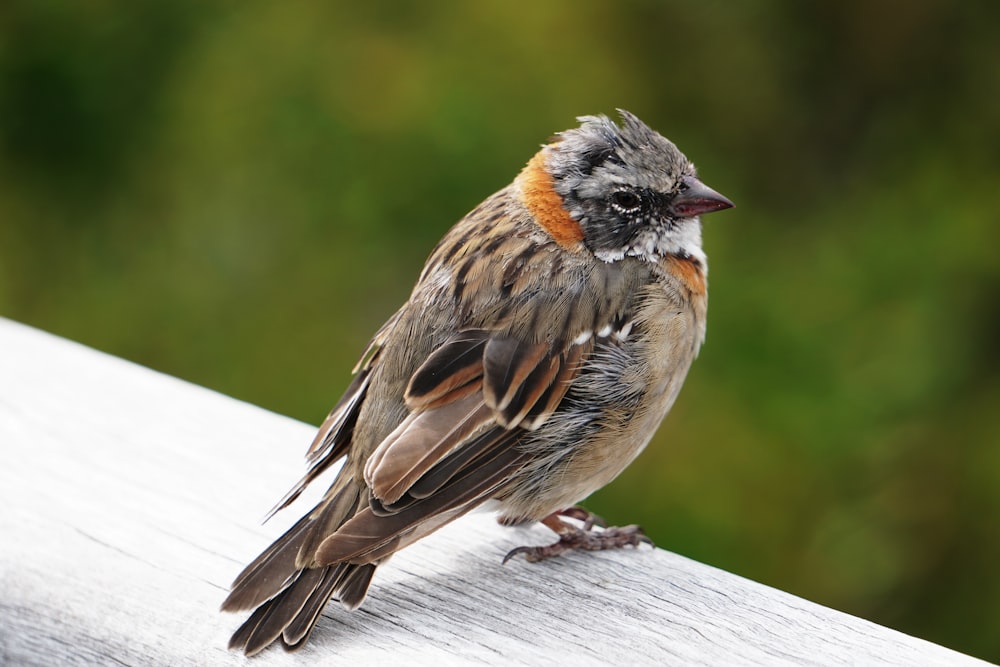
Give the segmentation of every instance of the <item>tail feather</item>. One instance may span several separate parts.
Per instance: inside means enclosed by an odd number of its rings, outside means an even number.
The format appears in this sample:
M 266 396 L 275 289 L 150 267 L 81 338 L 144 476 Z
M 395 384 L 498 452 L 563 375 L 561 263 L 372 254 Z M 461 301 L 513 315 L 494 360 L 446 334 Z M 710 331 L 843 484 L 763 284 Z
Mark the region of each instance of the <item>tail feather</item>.
M 228 650 L 241 650 L 245 651 L 247 645 L 254 631 L 268 613 L 270 609 L 269 605 L 265 604 L 257 608 L 251 615 L 234 633 L 231 637 L 228 646 Z
M 407 498 L 404 506 L 387 508 L 372 502 L 369 490 L 356 482 L 350 469 L 341 472 L 325 499 L 252 562 L 235 580 L 232 591 L 221 607 L 225 611 L 258 608 L 233 635 L 229 646 L 251 656 L 279 639 L 288 650 L 300 646 L 310 634 L 327 602 L 335 596 L 347 610 L 354 610 L 363 602 L 377 566 L 400 548 L 440 528 L 489 497 L 514 470 L 523 464 L 524 453 L 510 446 L 511 432 L 496 427 L 478 436 L 472 445 L 451 455 L 426 473 L 427 480 L 417 484 L 419 491 L 433 491 L 421 498 Z M 379 507 L 379 513 L 373 512 L 373 504 Z
M 378 563 L 368 563 L 363 565 L 349 565 L 342 583 L 338 588 L 337 593 L 340 603 L 345 609 L 352 611 L 360 606 L 364 600 Z
M 287 531 L 243 570 L 233 582 L 230 594 L 221 605 L 223 611 L 238 611 L 250 609 L 275 596 L 288 586 L 297 574 L 295 565 L 301 546 L 310 532 L 313 521 L 310 515 L 306 515 Z
M 241 647 L 248 656 L 256 653 L 276 640 L 291 621 L 298 616 L 306 602 L 322 580 L 327 568 L 321 569 L 302 570 L 296 580 L 277 596 L 264 605 L 266 612 L 259 620 L 251 618 L 247 623 L 254 622 Z M 237 634 L 244 629 L 241 627 Z
M 301 570 L 291 584 L 276 596 L 259 607 L 233 635 L 228 648 L 241 650 L 248 656 L 252 656 L 280 638 L 284 646 L 291 650 L 299 647 L 305 642 L 318 620 L 322 611 L 331 597 L 337 595 L 348 608 L 356 608 L 363 601 L 377 565 L 373 564 L 361 565 L 339 564 L 331 566 Z
M 294 648 L 306 640 L 327 602 L 336 594 L 349 609 L 356 608 L 363 600 L 377 564 L 360 565 L 345 563 L 318 564 L 315 559 L 316 544 L 368 503 L 368 494 L 360 489 L 349 473 L 335 479 L 327 498 L 301 519 L 243 570 L 233 583 L 232 591 L 221 606 L 224 611 L 235 611 L 258 608 L 231 637 L 230 648 L 240 649 L 247 655 L 254 654 L 279 638 L 287 648 Z
M 306 641 L 327 603 L 343 580 L 344 576 L 350 571 L 352 566 L 340 564 L 336 566 L 329 566 L 323 579 L 310 595 L 296 617 L 289 622 L 282 633 L 282 641 L 288 647 L 294 649 Z
M 318 567 L 329 563 L 318 563 L 315 558 L 318 547 L 328 534 L 332 534 L 360 508 L 368 505 L 368 492 L 350 479 L 345 477 L 343 484 L 340 478 L 336 480 L 327 500 L 311 513 L 314 522 L 301 542 L 295 564 L 296 568 Z M 342 486 L 338 491 L 337 485 Z

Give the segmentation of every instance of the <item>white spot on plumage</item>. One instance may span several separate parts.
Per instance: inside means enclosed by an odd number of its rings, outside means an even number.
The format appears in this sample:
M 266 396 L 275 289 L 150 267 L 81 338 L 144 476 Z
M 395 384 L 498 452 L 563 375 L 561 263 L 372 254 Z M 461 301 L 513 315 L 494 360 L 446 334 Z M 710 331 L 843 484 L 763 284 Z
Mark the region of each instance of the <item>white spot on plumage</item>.
M 597 249 L 594 254 L 600 260 L 606 263 L 611 263 L 619 261 L 625 257 L 626 251 L 625 249 L 608 250 L 606 249 Z
M 631 330 L 634 322 L 630 321 L 623 325 L 621 329 L 617 333 L 616 331 L 615 337 L 620 341 L 625 341 Z

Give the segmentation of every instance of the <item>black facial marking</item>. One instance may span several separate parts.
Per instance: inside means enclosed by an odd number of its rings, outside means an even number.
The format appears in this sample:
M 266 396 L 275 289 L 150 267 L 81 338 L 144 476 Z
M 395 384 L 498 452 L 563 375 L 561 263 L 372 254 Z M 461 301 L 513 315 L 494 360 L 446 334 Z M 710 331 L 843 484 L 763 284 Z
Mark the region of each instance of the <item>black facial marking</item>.
M 575 204 L 584 212 L 582 220 L 585 232 L 584 243 L 593 251 L 601 249 L 622 249 L 630 246 L 638 233 L 647 227 L 671 223 L 664 213 L 668 197 L 652 190 L 644 188 L 619 188 L 603 199 L 576 198 Z

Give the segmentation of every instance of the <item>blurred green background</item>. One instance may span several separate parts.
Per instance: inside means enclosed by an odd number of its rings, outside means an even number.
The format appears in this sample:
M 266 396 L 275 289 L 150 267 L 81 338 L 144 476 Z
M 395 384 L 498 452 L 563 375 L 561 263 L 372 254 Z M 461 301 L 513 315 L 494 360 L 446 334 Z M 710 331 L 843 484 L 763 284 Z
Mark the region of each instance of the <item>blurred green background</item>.
M 509 2 L 161 2 L 10 0 L 0 5 L 0 313 L 309 422 L 320 421 L 348 381 L 348 372 L 369 336 L 406 297 L 426 255 L 451 223 L 510 179 L 551 133 L 575 125 L 575 116 L 628 108 L 672 139 L 698 164 L 705 182 L 737 201 L 737 208 L 705 219 L 712 288 L 708 341 L 667 424 L 637 464 L 588 504 L 614 522 L 640 522 L 662 547 L 974 655 L 1000 661 L 1000 161 L 1000 3 L 933 0 L 854 2 Z M 298 456 L 308 443 L 274 443 Z M 274 480 L 276 498 L 291 480 Z

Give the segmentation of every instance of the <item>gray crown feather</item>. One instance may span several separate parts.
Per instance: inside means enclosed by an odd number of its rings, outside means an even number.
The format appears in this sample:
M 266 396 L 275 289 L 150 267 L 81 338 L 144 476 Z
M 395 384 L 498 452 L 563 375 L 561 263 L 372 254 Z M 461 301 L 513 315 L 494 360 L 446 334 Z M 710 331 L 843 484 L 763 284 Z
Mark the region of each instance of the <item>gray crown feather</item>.
M 600 182 L 630 183 L 654 188 L 661 184 L 657 176 L 693 171 L 687 160 L 674 144 L 653 130 L 632 113 L 619 108 L 622 121 L 620 126 L 604 115 L 578 117 L 581 126 L 557 134 L 558 141 L 548 146 L 547 167 L 554 178 L 556 191 L 565 196 L 571 192 L 588 197 L 588 185 L 594 187 Z M 646 179 L 650 182 L 637 182 Z

